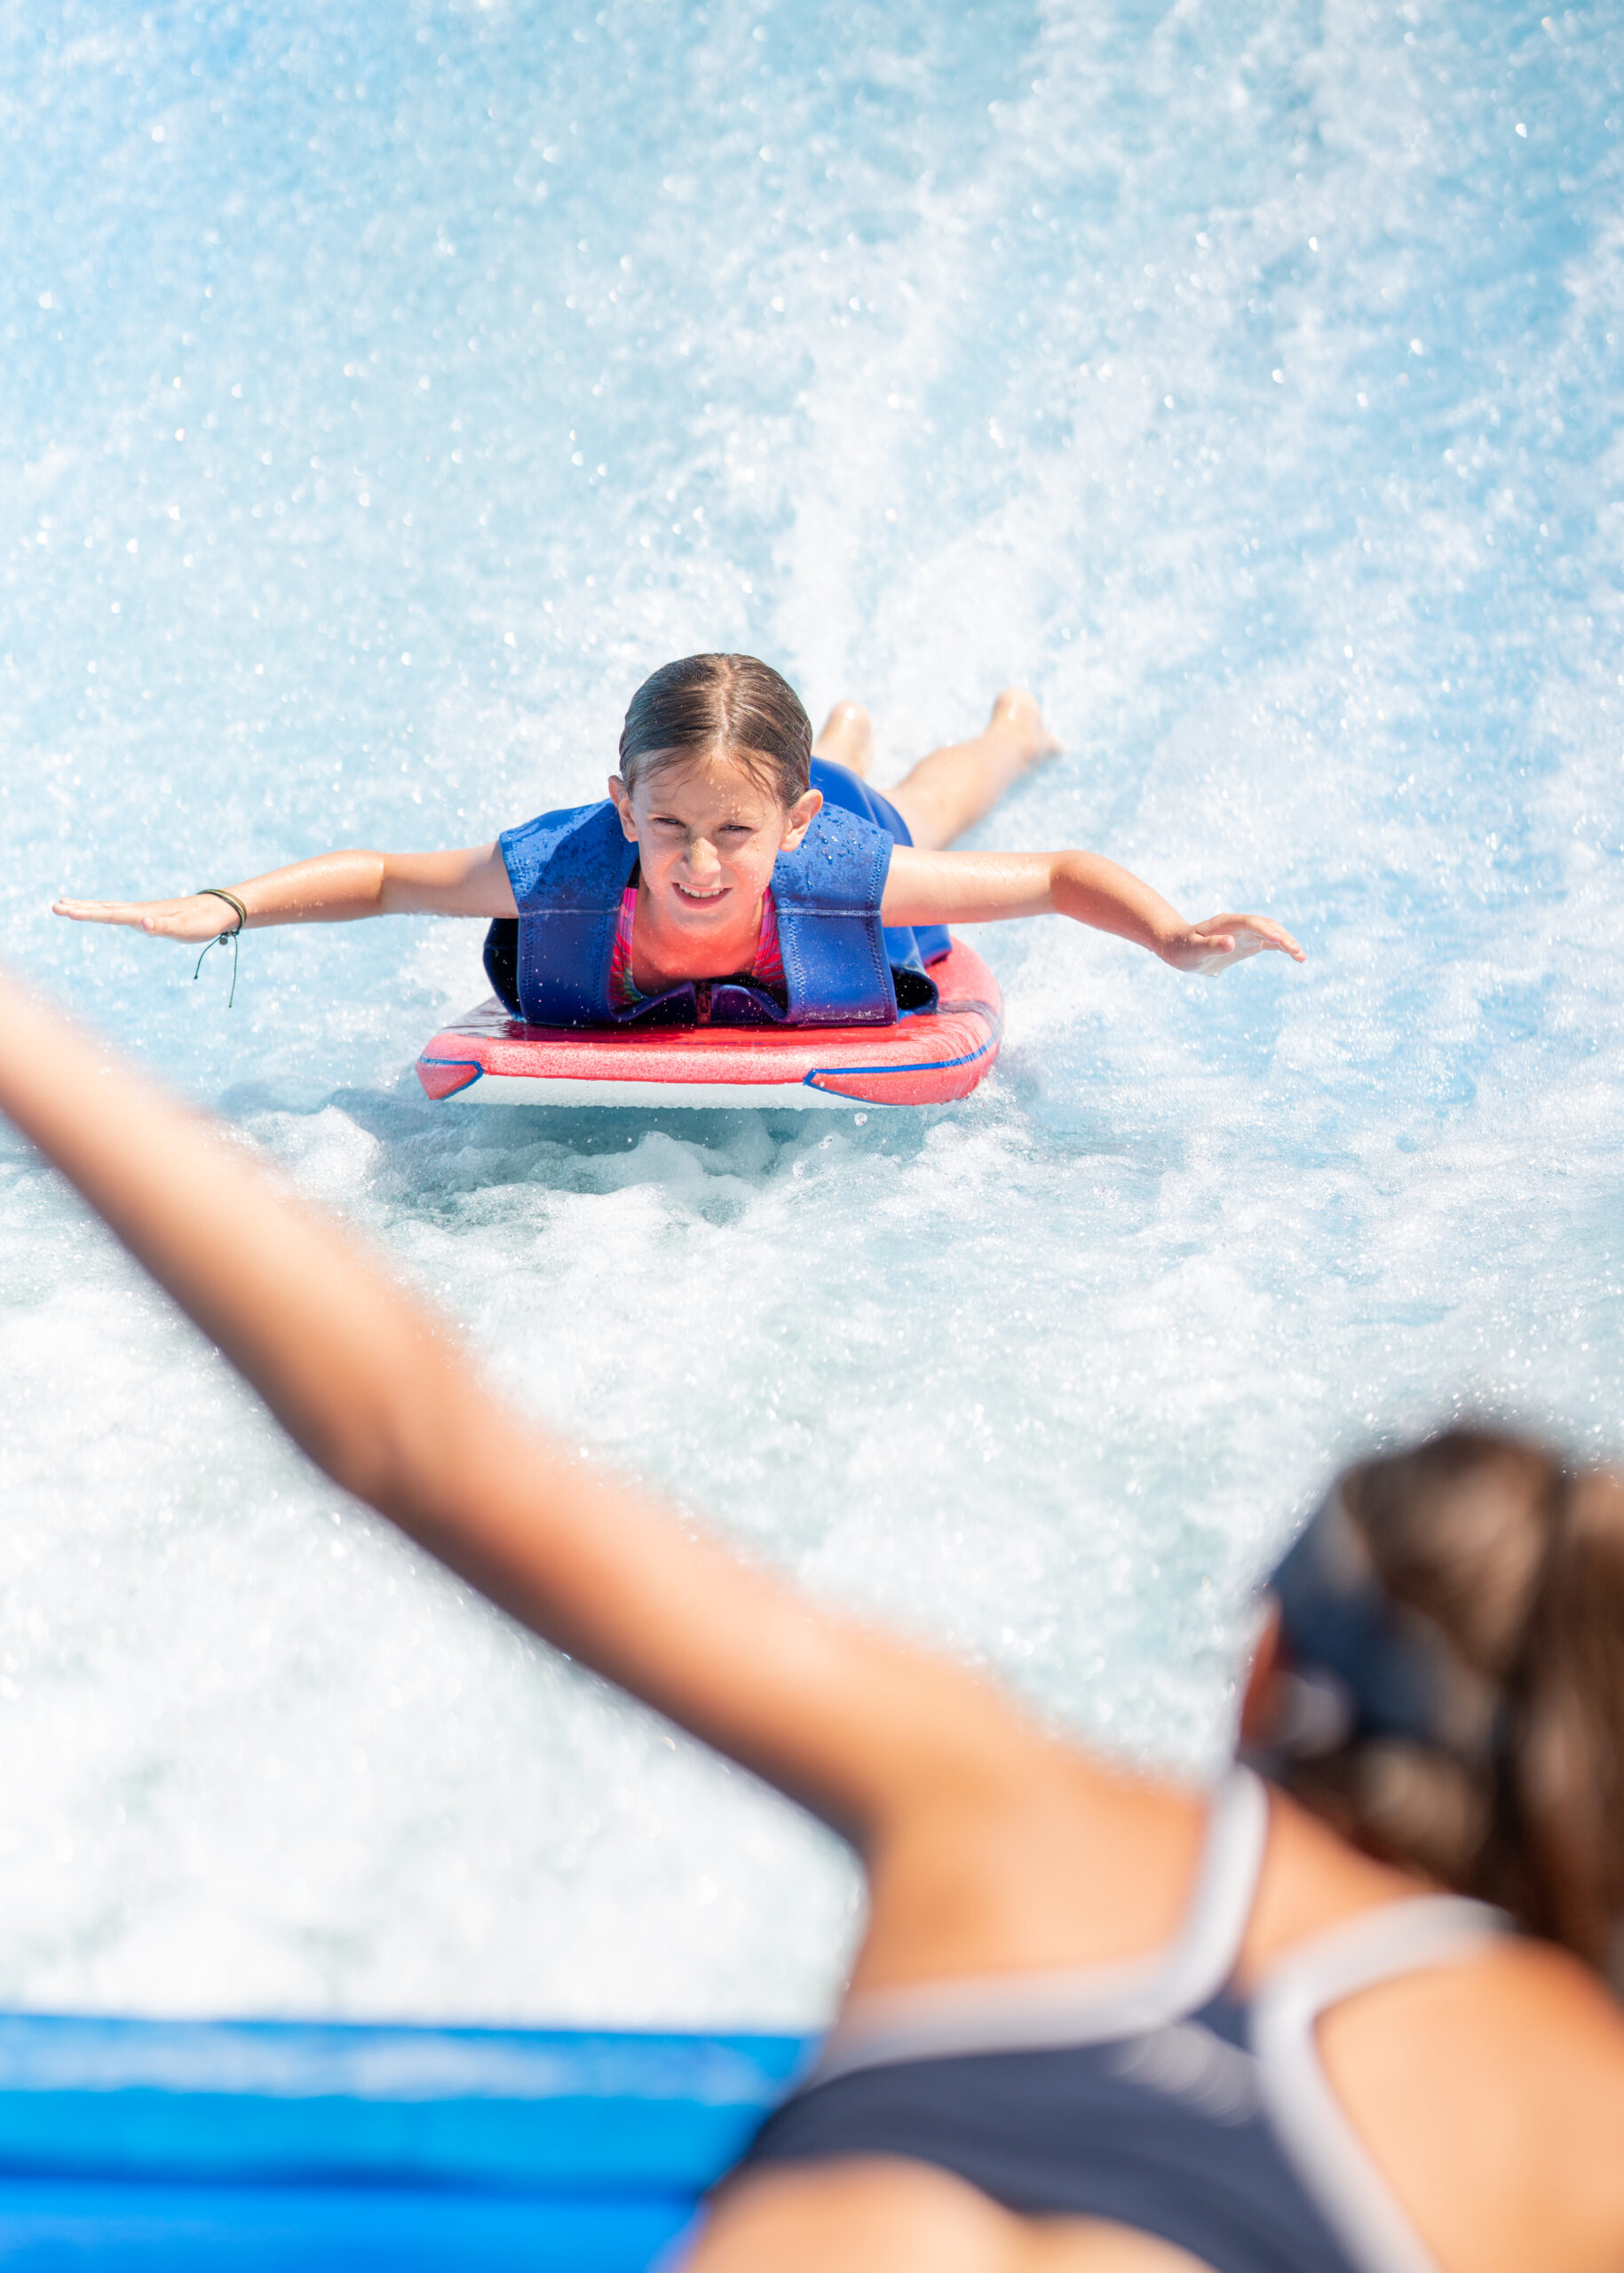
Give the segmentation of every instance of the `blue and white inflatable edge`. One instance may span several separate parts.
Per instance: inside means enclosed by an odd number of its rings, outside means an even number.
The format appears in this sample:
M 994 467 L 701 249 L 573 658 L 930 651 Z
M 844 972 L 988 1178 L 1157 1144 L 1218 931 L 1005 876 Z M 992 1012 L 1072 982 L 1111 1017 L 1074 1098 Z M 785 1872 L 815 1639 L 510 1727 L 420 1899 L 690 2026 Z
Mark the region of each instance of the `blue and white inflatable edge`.
M 394 2272 L 643 2273 L 673 2248 L 703 2191 L 732 2163 L 804 2066 L 812 2047 L 797 2036 L 667 2034 L 244 2022 L 178 2022 L 0 2014 L 0 2266 L 36 2273 L 94 2267 L 128 2273 L 273 2272 L 330 2273 L 385 2264 Z

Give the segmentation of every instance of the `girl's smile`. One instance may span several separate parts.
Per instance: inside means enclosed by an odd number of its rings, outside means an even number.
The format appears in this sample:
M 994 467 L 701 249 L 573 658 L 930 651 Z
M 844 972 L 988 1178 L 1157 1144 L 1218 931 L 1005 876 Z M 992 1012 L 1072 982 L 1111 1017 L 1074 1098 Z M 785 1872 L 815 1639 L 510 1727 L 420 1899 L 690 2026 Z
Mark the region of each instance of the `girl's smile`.
M 711 754 L 699 759 L 646 766 L 631 790 L 617 775 L 608 783 L 625 836 L 638 846 L 639 884 L 634 932 L 634 978 L 641 988 L 747 970 L 754 959 L 760 933 L 763 902 L 779 851 L 798 845 L 823 801 L 812 790 L 788 809 L 734 759 Z

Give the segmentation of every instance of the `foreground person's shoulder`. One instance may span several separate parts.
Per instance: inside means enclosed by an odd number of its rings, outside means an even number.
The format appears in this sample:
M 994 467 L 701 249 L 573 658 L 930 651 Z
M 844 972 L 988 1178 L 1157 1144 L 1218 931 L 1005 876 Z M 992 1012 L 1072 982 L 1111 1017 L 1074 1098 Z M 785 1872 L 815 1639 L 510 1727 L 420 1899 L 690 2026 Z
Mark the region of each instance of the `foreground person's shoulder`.
M 1577 2264 L 1594 2264 L 1599 2273 L 1619 2273 L 1624 2267 L 1624 2011 L 1600 1977 L 1573 1957 L 1549 1944 L 1509 1935 L 1490 1952 L 1481 1976 L 1485 2016 L 1507 2078 L 1515 2080 L 1517 2120 L 1526 2127 L 1538 2150 L 1530 2172 L 1560 2206 L 1560 2218 Z
M 1392 1977 L 1327 2009 L 1317 2024 L 1320 2056 L 1346 2118 L 1375 2161 L 1401 2210 L 1444 2273 L 1619 2273 L 1624 2267 L 1624 2017 L 1596 1976 L 1556 1948 L 1507 1934 L 1463 1951 L 1460 1960 Z
M 1541 2072 L 1554 2093 L 1559 2078 L 1567 2079 L 1561 2096 L 1573 2102 L 1573 2119 L 1580 2119 L 1580 2101 L 1610 2126 L 1612 2173 L 1624 2202 L 1624 2010 L 1597 1974 L 1568 1952 L 1539 1940 L 1508 1935 L 1487 1952 L 1481 1988 L 1494 2024 L 1503 2034 L 1507 2050 Z
M 1515 2089 L 1531 2088 L 1543 2107 L 1571 2100 L 1575 2118 L 1587 2109 L 1611 2122 L 1620 2187 L 1624 2190 L 1624 2011 L 1596 1973 L 1571 1954 L 1546 1942 L 1509 1931 L 1478 1944 L 1457 1963 L 1433 1966 L 1381 1984 L 1382 1994 L 1427 2000 L 1432 2032 L 1451 2042 L 1451 2056 L 1458 2062 L 1475 2047 L 1477 2072 L 1506 2079 Z
M 1550 2219 L 1543 2262 L 1618 2273 L 1624 2265 L 1624 2012 L 1596 1973 L 1552 1944 L 1508 1933 L 1461 1965 L 1441 1967 L 1414 1982 L 1404 2034 L 1408 2055 L 1426 2069 L 1470 2133 L 1485 2209 L 1503 2192 L 1506 2212 L 1536 2216 L 1542 2202 Z

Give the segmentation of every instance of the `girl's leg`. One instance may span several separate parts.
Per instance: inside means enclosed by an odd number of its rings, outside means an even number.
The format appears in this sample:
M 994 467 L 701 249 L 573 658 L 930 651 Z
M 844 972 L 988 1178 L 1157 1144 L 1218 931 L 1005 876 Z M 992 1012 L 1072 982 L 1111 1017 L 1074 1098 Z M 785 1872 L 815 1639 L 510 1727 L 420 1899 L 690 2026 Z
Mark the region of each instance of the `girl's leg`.
M 1003 690 L 994 701 L 986 728 L 973 740 L 934 750 L 923 758 L 888 796 L 905 819 L 916 848 L 928 850 L 943 849 L 991 811 L 1016 780 L 1037 764 L 1058 754 L 1062 747 L 1045 725 L 1034 697 L 1023 688 Z M 833 749 L 820 754 L 840 756 Z
M 841 764 L 860 778 L 866 777 L 874 755 L 874 738 L 869 713 L 855 701 L 841 701 L 833 708 L 812 745 L 812 756 Z

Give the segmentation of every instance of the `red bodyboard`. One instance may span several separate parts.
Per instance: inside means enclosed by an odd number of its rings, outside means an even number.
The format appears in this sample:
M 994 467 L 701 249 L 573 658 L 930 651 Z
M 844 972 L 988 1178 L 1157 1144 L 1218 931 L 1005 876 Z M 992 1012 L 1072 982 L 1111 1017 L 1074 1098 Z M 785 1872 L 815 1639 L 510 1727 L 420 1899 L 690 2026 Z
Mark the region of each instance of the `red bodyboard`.
M 941 997 L 936 1011 L 907 1017 L 889 1026 L 748 1028 L 695 1026 L 641 1033 L 538 1028 L 510 1017 L 494 999 L 432 1038 L 417 1062 L 417 1075 L 428 1097 L 483 1102 L 806 1105 L 848 1101 L 871 1105 L 931 1105 L 962 1098 L 976 1088 L 995 1061 L 1002 1029 L 1002 997 L 995 980 L 978 954 L 955 939 L 947 956 L 930 969 Z

